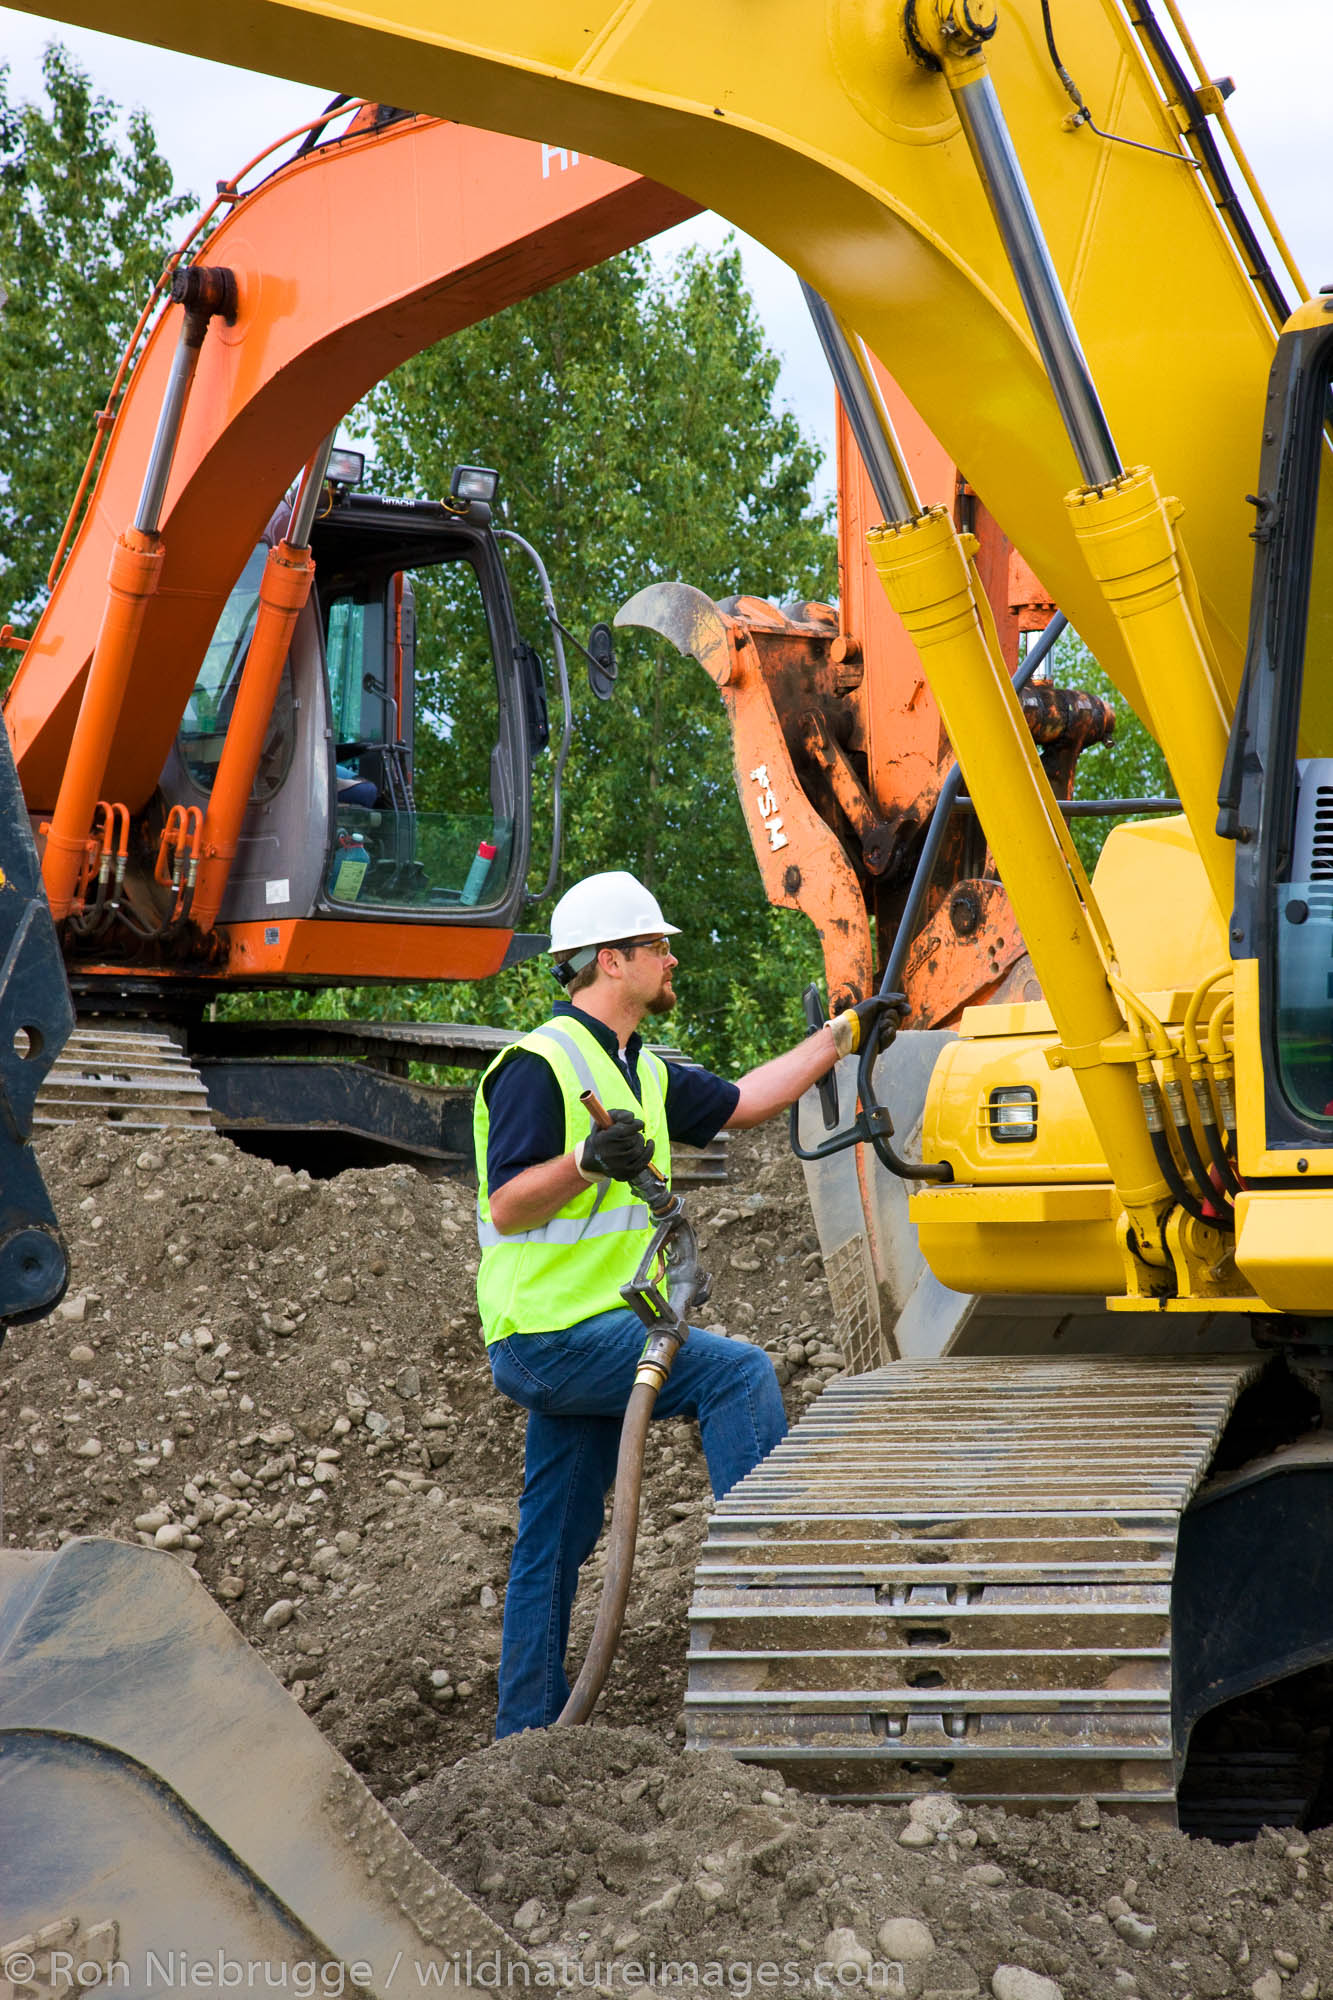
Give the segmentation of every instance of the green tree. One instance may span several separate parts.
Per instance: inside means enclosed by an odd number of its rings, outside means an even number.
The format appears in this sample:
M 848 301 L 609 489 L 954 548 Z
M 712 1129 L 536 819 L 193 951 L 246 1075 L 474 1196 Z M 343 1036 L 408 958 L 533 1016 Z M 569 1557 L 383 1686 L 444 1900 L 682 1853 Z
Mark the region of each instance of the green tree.
M 398 496 L 443 494 L 457 462 L 497 466 L 509 522 L 543 553 L 565 623 L 583 633 L 650 581 L 680 578 L 719 598 L 742 591 L 781 599 L 830 597 L 836 556 L 827 516 L 810 499 L 820 456 L 790 413 L 774 406 L 779 363 L 766 344 L 733 249 L 715 259 L 689 252 L 666 273 L 634 251 L 519 305 L 407 362 L 368 399 L 380 487 Z M 567 774 L 563 885 L 597 868 L 629 867 L 642 875 L 683 930 L 682 1008 L 671 1031 L 699 1058 L 725 1068 L 756 1060 L 800 1033 L 799 990 L 822 962 L 806 919 L 770 908 L 762 891 L 731 773 L 730 733 L 715 689 L 703 670 L 647 635 L 619 636 L 620 682 L 609 704 L 592 698 L 578 654 L 570 653 L 577 732 Z M 421 804 L 455 801 L 483 760 L 492 713 L 476 687 L 481 634 L 474 591 L 427 577 L 419 583 L 420 698 L 425 725 L 417 739 Z M 555 990 L 533 967 L 482 985 L 433 989 L 417 1002 L 438 1016 L 524 1023 L 538 1015 Z M 549 658 L 548 632 L 529 565 L 514 551 L 508 557 L 523 628 Z M 402 1012 L 409 995 L 383 995 L 383 1012 Z
M 94 433 L 94 420 L 149 290 L 168 253 L 170 224 L 193 206 L 192 197 L 173 194 L 172 177 L 145 113 L 135 110 L 123 123 L 116 105 L 93 93 L 88 78 L 65 49 L 53 42 L 42 59 L 46 102 L 11 102 L 6 67 L 0 67 L 0 614 L 21 625 L 33 619 L 44 601 L 46 573 Z

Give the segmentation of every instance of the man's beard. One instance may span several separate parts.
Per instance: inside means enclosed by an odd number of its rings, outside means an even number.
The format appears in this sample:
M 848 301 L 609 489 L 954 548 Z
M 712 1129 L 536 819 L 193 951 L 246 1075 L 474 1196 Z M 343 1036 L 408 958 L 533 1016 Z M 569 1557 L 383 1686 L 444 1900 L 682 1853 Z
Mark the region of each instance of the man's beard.
M 669 987 L 657 994 L 657 997 L 648 1003 L 648 1013 L 657 1016 L 663 1016 L 670 1013 L 676 1004 L 676 997 Z

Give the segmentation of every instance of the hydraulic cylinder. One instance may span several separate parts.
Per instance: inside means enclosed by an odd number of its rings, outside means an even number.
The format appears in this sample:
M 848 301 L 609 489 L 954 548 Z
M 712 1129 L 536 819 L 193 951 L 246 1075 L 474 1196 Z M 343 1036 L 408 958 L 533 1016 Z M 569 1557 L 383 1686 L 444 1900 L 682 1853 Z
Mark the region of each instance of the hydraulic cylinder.
M 308 548 L 295 548 L 285 540 L 270 550 L 261 581 L 255 626 L 216 772 L 202 834 L 200 867 L 192 914 L 201 931 L 211 931 L 221 908 L 296 622 L 310 595 L 315 567 Z
M 1010 679 L 989 641 L 965 544 L 944 507 L 934 507 L 916 521 L 881 527 L 869 536 L 872 559 L 890 599 L 917 647 L 1053 1015 L 1066 1061 L 1073 1069 L 1120 1199 L 1131 1218 L 1137 1252 L 1149 1262 L 1164 1262 L 1158 1215 L 1169 1194 L 1154 1157 L 1131 1069 L 1103 1061 L 1100 1044 L 1124 1026 L 1092 919 L 1070 872 L 1051 797 Z
M 165 554 L 160 536 L 130 527 L 116 540 L 109 568 L 106 603 L 58 796 L 46 833 L 42 864 L 43 881 L 54 919 L 58 922 L 69 914 L 85 855 L 111 743 L 117 726 L 148 601 L 156 591 Z
M 231 322 L 236 314 L 237 289 L 233 273 L 224 267 L 195 265 L 174 274 L 170 296 L 186 310 L 160 412 L 135 520 L 117 539 L 109 568 L 107 598 L 59 791 L 47 831 L 42 867 L 44 885 L 56 922 L 67 916 L 72 905 L 107 764 L 134 662 L 147 604 L 159 585 L 164 553 L 159 524 L 183 417 L 209 323 L 219 313 Z
M 1188 559 L 1173 530 L 1180 503 L 1160 497 L 1152 472 L 1140 466 L 1105 488 L 1076 491 L 1066 498 L 1074 529 L 1090 568 L 1122 630 L 1148 710 L 1152 732 L 1167 753 L 1174 780 L 1220 912 L 1229 923 L 1234 893 L 1234 848 L 1215 834 L 1218 783 L 1227 752 L 1228 726 L 1218 691 L 1218 676 L 1204 632 Z

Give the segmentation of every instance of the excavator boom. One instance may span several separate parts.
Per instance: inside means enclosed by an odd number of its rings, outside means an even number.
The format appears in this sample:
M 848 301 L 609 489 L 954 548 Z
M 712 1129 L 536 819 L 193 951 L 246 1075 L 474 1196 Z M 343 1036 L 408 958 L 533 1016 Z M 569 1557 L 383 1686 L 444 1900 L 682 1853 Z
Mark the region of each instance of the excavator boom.
M 162 510 L 163 574 L 146 614 L 118 727 L 108 745 L 104 789 L 136 812 L 157 785 L 198 667 L 236 578 L 297 469 L 358 400 L 401 359 L 696 212 L 690 199 L 594 159 L 574 160 L 454 124 L 410 119 L 352 134 L 284 166 L 221 222 L 207 243 L 206 263 L 236 271 L 240 292 L 234 325 L 215 325 L 203 346 Z M 98 628 L 111 549 L 136 507 L 177 338 L 174 314 L 157 321 L 131 376 L 89 509 L 6 699 L 6 720 L 24 793 L 33 809 L 50 808 L 59 790 Z

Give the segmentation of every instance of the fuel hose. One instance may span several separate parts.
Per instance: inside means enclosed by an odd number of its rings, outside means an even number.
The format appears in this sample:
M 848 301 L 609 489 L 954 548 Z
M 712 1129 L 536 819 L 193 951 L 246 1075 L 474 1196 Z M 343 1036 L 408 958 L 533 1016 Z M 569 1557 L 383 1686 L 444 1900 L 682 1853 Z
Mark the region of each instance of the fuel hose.
M 699 1271 L 697 1245 L 681 1201 L 652 1163 L 628 1184 L 645 1201 L 658 1227 L 635 1279 L 621 1290 L 626 1302 L 644 1318 L 649 1337 L 637 1367 L 621 1430 L 615 1478 L 615 1496 L 608 1538 L 605 1577 L 596 1621 L 585 1659 L 556 1725 L 587 1723 L 616 1655 L 633 1575 L 641 1501 L 644 1449 L 654 1407 L 688 1331 L 686 1316 L 707 1286 Z M 595 1125 L 604 1128 L 613 1121 L 594 1093 L 588 1090 L 581 1097 Z M 652 1280 L 651 1267 L 664 1255 L 666 1262 L 666 1294 Z

